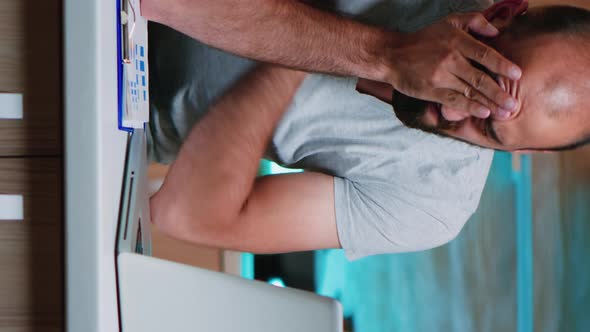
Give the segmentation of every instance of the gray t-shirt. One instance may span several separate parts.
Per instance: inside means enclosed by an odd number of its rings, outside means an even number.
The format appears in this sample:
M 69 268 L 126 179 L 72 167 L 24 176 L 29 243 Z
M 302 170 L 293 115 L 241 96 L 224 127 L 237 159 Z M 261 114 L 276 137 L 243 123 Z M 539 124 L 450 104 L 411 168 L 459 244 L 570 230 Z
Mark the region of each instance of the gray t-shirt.
M 302 84 L 289 109 L 277 127 L 268 154 L 271 159 L 285 166 L 320 171 L 335 176 L 335 207 L 338 236 L 349 260 L 373 254 L 407 252 L 433 248 L 452 240 L 477 208 L 494 152 L 404 127 L 395 116 L 390 105 L 355 90 L 357 79 L 311 74 Z M 211 103 L 252 66 L 252 62 L 212 49 L 183 37 L 169 35 L 170 31 L 151 29 L 150 48 L 156 50 L 150 53 L 152 111 L 150 125 L 150 156 L 158 161 L 169 162 L 174 158 L 183 140 Z M 396 1 L 390 0 L 367 8 L 367 1 L 346 1 L 337 9 L 350 14 L 359 9 L 378 16 L 364 15 L 362 19 L 383 16 L 385 6 L 390 6 L 389 27 L 401 30 L 415 30 L 451 12 L 477 8 L 472 1 Z M 180 69 L 182 76 L 174 73 Z

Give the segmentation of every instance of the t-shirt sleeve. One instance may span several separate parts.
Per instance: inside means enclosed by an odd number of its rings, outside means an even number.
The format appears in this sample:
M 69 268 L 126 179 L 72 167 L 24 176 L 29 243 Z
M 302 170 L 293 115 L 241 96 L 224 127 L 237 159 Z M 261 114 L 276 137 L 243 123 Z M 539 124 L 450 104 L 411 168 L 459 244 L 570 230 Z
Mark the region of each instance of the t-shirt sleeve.
M 483 189 L 492 158 L 486 156 L 450 176 L 442 170 L 431 170 L 422 175 L 419 169 L 402 175 L 397 179 L 391 179 L 386 182 L 362 181 L 353 181 L 346 178 L 336 177 L 334 186 L 335 194 L 335 206 L 338 236 L 348 259 L 355 260 L 370 255 L 419 251 L 440 246 L 454 239 L 477 208 Z
M 273 137 L 273 159 L 284 166 L 326 173 L 335 176 L 335 212 L 339 239 L 350 260 L 369 255 L 423 250 L 442 245 L 454 238 L 477 207 L 491 163 L 493 152 L 458 141 L 441 137 L 405 127 L 395 116 L 390 105 L 370 96 L 355 91 L 356 79 L 331 77 L 322 75 L 311 75 L 303 83 L 290 108 L 281 121 Z

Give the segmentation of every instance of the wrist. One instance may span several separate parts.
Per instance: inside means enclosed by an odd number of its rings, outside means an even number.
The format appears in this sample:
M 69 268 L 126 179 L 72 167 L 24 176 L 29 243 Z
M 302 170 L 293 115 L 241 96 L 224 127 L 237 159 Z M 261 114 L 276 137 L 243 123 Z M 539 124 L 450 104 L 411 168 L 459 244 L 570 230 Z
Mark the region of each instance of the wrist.
M 394 48 L 400 43 L 401 33 L 379 29 L 367 38 L 364 38 L 362 43 L 363 61 L 359 64 L 357 76 L 371 80 L 391 84 L 396 81 L 397 72 L 398 72 L 393 54 Z
M 141 16 L 150 21 L 157 22 L 163 24 L 166 17 L 171 16 L 171 13 L 175 7 L 176 8 L 177 4 L 171 1 L 159 0 L 140 0 L 140 12 Z
M 140 10 L 141 16 L 150 21 L 154 21 L 157 22 L 158 20 L 158 15 L 160 11 L 157 7 L 157 4 L 160 2 L 157 0 L 140 0 Z

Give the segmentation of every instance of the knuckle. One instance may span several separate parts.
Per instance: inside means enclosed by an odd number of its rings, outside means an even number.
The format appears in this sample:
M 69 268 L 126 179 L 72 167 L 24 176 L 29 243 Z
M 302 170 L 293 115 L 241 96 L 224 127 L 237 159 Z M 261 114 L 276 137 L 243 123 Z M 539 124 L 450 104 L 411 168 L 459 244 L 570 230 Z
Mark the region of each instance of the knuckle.
M 432 75 L 429 81 L 432 85 L 439 85 L 442 80 L 441 75 L 439 72 L 440 71 L 435 71 Z
M 440 61 L 438 65 L 439 69 L 441 67 L 446 67 L 451 64 L 452 64 L 453 60 L 451 55 L 450 54 L 446 54 Z
M 476 51 L 475 56 L 478 60 L 482 61 L 488 58 L 490 53 L 490 49 L 486 47 L 484 48 L 482 48 Z
M 456 13 L 449 15 L 443 19 L 445 21 L 443 22 L 451 23 L 455 21 L 460 18 L 460 15 Z
M 449 56 L 449 60 L 453 62 L 454 63 L 460 62 L 463 58 L 463 57 L 460 52 L 459 52 L 455 50 Z
M 430 80 L 433 85 L 440 86 L 445 80 L 445 75 L 443 70 L 436 70 L 432 76 L 431 80 Z
M 468 98 L 470 98 L 470 99 L 475 97 L 475 94 L 473 88 L 469 86 L 467 86 L 464 91 L 464 95 Z
M 486 77 L 484 73 L 478 73 L 472 78 L 471 82 L 471 85 L 478 90 L 479 90 L 483 87 Z
M 442 65 L 451 65 L 460 61 L 461 57 L 461 56 L 458 52 L 453 50 L 449 50 L 443 58 L 443 59 L 441 62 Z
M 470 18 L 472 23 L 474 23 L 483 22 L 485 19 L 484 15 L 482 13 L 476 12 L 472 12 L 474 13 L 470 13 Z
M 451 105 L 455 105 L 459 100 L 459 98 L 460 98 L 458 94 L 452 91 L 451 91 L 447 93 L 446 94 L 445 99 L 447 103 Z

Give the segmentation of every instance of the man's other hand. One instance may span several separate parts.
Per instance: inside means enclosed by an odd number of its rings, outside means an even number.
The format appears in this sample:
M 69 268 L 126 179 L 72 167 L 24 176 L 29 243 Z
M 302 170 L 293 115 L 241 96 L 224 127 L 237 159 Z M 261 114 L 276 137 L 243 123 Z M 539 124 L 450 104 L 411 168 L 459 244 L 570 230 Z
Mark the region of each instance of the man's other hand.
M 520 79 L 522 73 L 520 68 L 505 58 L 495 50 L 474 38 L 470 33 L 487 37 L 495 37 L 500 32 L 479 13 L 454 14 L 418 32 L 403 34 L 396 34 L 390 44 L 385 52 L 381 51 L 381 55 L 386 54 L 380 73 L 386 73 L 380 79 L 393 85 L 398 91 L 413 97 L 439 103 L 454 111 L 444 115 L 448 120 L 457 121 L 471 115 L 481 118 L 486 118 L 492 115 L 503 119 L 502 113 L 515 111 L 518 103 L 496 83 L 492 77 L 472 65 L 470 61 L 480 64 L 491 72 L 516 80 Z

